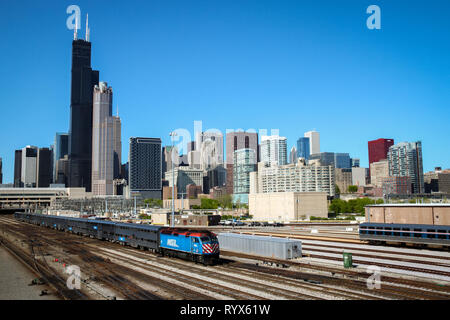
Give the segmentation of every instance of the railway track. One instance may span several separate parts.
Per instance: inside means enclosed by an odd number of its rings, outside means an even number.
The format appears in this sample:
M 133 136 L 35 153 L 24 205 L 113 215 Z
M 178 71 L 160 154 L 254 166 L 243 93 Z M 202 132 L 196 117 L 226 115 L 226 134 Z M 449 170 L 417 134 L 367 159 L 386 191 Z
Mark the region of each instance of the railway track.
M 239 261 L 228 261 L 221 265 L 213 267 L 205 267 L 183 260 L 160 257 L 156 254 L 93 239 L 32 225 L 25 225 L 9 218 L 0 218 L 0 226 L 7 224 L 9 231 L 22 238 L 32 235 L 40 239 L 42 253 L 50 251 L 64 260 L 82 264 L 82 270 L 91 275 L 90 281 L 104 284 L 117 290 L 125 299 L 159 299 L 163 298 L 176 299 L 237 299 L 242 300 L 259 299 L 377 299 L 448 299 L 450 294 L 433 286 L 417 289 L 418 282 L 403 282 L 383 277 L 382 290 L 368 290 L 365 280 L 361 280 L 361 274 L 352 275 L 339 268 L 328 268 L 289 262 L 290 266 L 297 270 L 287 270 Z M 287 263 L 278 260 L 277 263 Z

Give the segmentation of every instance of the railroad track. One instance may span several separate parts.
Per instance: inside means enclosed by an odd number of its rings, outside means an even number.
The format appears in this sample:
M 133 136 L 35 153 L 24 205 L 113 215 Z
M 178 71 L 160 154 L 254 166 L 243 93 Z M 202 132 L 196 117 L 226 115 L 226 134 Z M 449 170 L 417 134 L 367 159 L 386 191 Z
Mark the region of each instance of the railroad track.
M 345 270 L 328 268 L 317 266 L 309 266 L 310 272 L 287 270 L 236 261 L 214 267 L 205 267 L 178 259 L 162 258 L 155 254 L 89 238 L 82 238 L 78 236 L 36 226 L 18 223 L 11 219 L 0 218 L 0 224 L 7 222 L 9 231 L 16 232 L 23 237 L 30 233 L 29 228 L 40 238 L 46 247 L 51 249 L 62 248 L 62 252 L 58 252 L 64 259 L 78 261 L 73 256 L 78 254 L 90 273 L 94 274 L 98 270 L 127 275 L 121 278 L 116 277 L 103 279 L 99 277 L 94 280 L 114 286 L 121 286 L 128 283 L 132 286 L 129 292 L 122 292 L 127 299 L 152 298 L 142 296 L 138 297 L 132 288 L 136 288 L 134 283 L 139 283 L 140 290 L 149 287 L 147 291 L 159 298 L 150 287 L 158 287 L 159 292 L 173 293 L 174 298 L 197 299 L 209 299 L 220 298 L 221 294 L 232 299 L 260 299 L 275 297 L 290 299 L 444 299 L 450 298 L 449 293 L 432 287 L 417 289 L 418 282 L 412 283 L 398 281 L 394 278 L 390 279 L 383 277 L 382 290 L 368 290 L 365 280 L 357 279 L 362 274 L 352 275 Z M 288 262 L 288 264 L 297 268 L 308 269 L 304 264 Z M 175 282 L 161 279 L 172 275 Z M 341 277 L 331 275 L 332 270 Z M 328 275 L 320 275 L 317 270 Z M 281 264 L 287 261 L 276 260 Z M 398 286 L 399 282 L 403 287 Z

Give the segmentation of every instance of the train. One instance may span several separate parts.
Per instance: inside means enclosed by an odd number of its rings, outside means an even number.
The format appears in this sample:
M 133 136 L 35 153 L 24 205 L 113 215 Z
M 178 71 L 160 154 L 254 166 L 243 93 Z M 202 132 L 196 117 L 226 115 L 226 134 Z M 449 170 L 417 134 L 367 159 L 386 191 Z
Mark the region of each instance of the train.
M 94 219 L 76 218 L 28 213 L 17 212 L 13 215 L 16 220 L 75 234 L 126 245 L 143 250 L 149 250 L 162 255 L 162 256 L 175 257 L 207 265 L 217 264 L 219 261 L 220 251 L 217 235 L 208 230 L 193 230 L 185 228 L 173 228 L 161 226 L 147 225 L 115 222 L 106 220 Z
M 449 250 L 450 246 L 450 226 L 440 225 L 410 224 L 398 224 L 372 223 L 366 222 L 359 225 L 359 236 L 361 240 L 365 240 L 372 244 L 389 244 L 410 245 L 418 247 L 437 247 Z

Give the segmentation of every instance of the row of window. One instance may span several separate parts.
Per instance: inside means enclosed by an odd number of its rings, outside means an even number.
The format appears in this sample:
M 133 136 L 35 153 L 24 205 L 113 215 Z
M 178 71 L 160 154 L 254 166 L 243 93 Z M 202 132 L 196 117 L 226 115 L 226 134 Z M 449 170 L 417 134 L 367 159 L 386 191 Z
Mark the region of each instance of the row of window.
M 360 228 L 360 234 L 379 235 L 408 237 L 438 239 L 446 239 L 450 238 L 450 230 L 434 229 L 428 229 L 425 231 L 419 228 L 407 228 L 375 227 L 370 227 L 366 228 Z

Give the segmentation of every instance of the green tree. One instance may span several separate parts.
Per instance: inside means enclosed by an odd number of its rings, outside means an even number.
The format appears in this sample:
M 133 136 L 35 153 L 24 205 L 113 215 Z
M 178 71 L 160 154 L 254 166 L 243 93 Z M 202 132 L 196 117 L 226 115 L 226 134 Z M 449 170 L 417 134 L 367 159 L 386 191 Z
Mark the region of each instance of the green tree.
M 348 187 L 348 192 L 353 193 L 357 192 L 358 188 L 356 185 L 351 185 L 349 186 Z
M 340 189 L 336 183 L 335 188 L 335 194 L 338 195 L 341 193 L 340 190 Z

